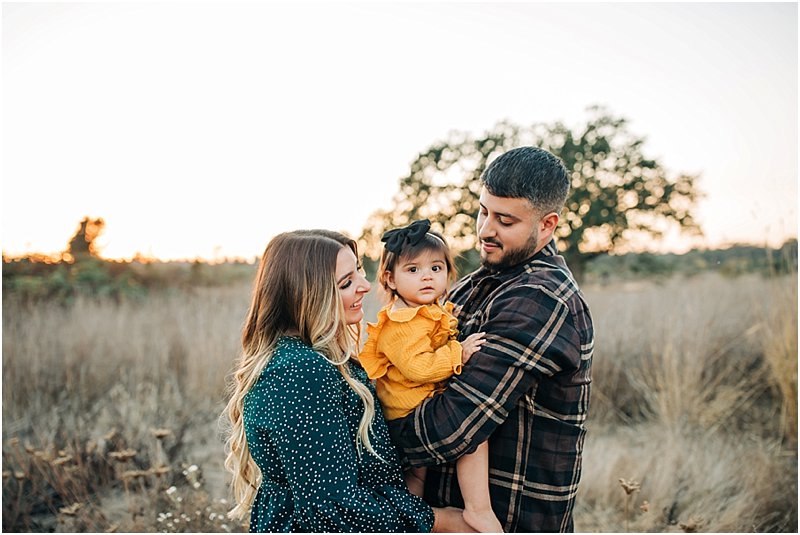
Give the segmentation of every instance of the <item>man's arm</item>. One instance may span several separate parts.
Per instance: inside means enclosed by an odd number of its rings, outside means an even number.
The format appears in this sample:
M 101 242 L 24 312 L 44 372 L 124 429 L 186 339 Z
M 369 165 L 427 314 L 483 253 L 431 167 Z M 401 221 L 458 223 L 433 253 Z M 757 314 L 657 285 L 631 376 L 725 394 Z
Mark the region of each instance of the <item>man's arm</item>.
M 461 375 L 452 378 L 443 392 L 423 402 L 415 411 L 404 418 L 392 421 L 393 435 L 403 449 L 411 466 L 426 466 L 451 462 L 465 454 L 474 451 L 507 417 L 524 394 L 534 391 L 542 378 L 550 376 L 567 367 L 577 366 L 579 362 L 572 362 L 577 338 L 569 309 L 563 300 L 540 287 L 532 286 L 518 286 L 495 299 L 487 313 L 488 320 L 479 328 L 486 333 L 484 345 L 462 369 Z

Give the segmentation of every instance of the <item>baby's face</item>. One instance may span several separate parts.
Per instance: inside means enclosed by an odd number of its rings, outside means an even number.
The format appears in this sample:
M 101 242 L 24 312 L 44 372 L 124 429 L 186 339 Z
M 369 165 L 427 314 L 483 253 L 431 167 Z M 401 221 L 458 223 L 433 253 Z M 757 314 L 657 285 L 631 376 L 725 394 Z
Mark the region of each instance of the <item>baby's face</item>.
M 448 274 L 446 261 L 443 253 L 432 251 L 424 251 L 412 258 L 404 258 L 399 261 L 392 272 L 387 273 L 388 285 L 410 306 L 417 306 L 431 304 L 435 302 L 446 293 L 448 282 Z

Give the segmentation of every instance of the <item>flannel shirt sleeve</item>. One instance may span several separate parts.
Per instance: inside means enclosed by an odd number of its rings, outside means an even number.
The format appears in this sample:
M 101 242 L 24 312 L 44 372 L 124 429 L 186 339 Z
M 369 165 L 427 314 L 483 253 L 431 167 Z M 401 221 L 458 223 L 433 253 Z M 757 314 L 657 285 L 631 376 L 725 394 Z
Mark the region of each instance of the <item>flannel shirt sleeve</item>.
M 393 436 L 404 450 L 406 461 L 412 466 L 427 466 L 447 463 L 475 450 L 504 421 L 523 395 L 535 391 L 541 379 L 580 365 L 580 343 L 567 303 L 555 293 L 534 285 L 521 285 L 507 291 L 494 299 L 479 330 L 486 333 L 484 346 L 463 366 L 461 374 L 452 378 L 443 392 L 427 400 L 406 417 L 391 422 Z

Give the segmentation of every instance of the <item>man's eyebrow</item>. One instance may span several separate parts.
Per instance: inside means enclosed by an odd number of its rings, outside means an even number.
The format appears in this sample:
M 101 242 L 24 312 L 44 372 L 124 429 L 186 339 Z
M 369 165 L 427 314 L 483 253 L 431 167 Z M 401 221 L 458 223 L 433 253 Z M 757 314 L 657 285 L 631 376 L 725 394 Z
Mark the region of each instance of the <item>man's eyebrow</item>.
M 520 220 L 520 218 L 512 214 L 508 213 L 504 213 L 495 211 L 495 215 L 502 217 L 506 217 L 514 219 Z M 479 203 L 479 204 L 483 209 L 489 211 L 483 203 Z

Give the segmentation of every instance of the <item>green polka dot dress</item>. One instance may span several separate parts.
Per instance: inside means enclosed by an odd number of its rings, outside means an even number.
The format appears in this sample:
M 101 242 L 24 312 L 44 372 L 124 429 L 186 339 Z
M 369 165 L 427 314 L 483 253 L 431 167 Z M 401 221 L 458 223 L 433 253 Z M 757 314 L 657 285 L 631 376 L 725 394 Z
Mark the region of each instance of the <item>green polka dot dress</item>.
M 355 439 L 363 410 L 361 399 L 347 384 L 337 369 L 322 356 L 296 338 L 284 337 L 279 340 L 274 354 L 258 380 L 245 397 L 243 419 L 249 450 L 262 472 L 262 481 L 251 511 L 250 532 L 429 532 L 433 524 L 433 512 L 427 504 L 408 492 L 402 476 L 399 459 L 376 399 L 376 413 L 371 440 L 374 449 L 388 464 L 381 461 L 362 447 L 360 458 L 356 450 Z M 364 371 L 359 366 L 351 366 L 351 375 L 374 391 Z

